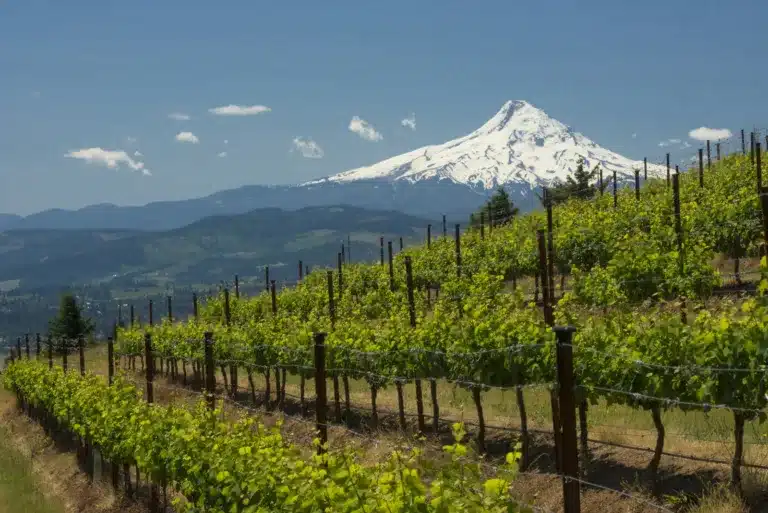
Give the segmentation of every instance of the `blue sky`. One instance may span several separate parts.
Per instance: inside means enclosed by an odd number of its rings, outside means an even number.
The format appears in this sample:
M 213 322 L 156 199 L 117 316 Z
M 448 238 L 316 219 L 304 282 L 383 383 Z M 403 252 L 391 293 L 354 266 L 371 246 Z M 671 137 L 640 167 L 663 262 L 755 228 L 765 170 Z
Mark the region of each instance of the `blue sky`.
M 634 158 L 662 158 L 661 140 L 687 139 L 689 130 L 702 126 L 732 129 L 752 128 L 768 116 L 768 67 L 763 64 L 768 35 L 760 23 L 767 6 L 757 1 L 551 1 L 527 2 L 491 1 L 285 2 L 174 0 L 97 1 L 3 0 L 0 11 L 0 212 L 29 213 L 52 207 L 75 208 L 94 203 L 141 204 L 151 201 L 192 197 L 246 184 L 294 183 L 364 165 L 428 144 L 439 143 L 477 128 L 511 98 L 526 100 L 606 147 Z M 135 164 L 123 162 L 112 168 L 65 154 L 90 148 L 124 152 Z M 217 116 L 208 110 L 229 105 L 269 107 L 270 111 L 248 116 Z M 348 128 L 355 115 L 369 123 L 382 138 L 368 141 Z M 296 136 L 322 147 L 323 158 L 307 158 L 292 148 Z M 197 144 L 175 140 L 180 131 L 193 133 Z M 169 120 L 170 113 L 187 113 L 189 121 Z M 400 123 L 415 112 L 415 130 Z

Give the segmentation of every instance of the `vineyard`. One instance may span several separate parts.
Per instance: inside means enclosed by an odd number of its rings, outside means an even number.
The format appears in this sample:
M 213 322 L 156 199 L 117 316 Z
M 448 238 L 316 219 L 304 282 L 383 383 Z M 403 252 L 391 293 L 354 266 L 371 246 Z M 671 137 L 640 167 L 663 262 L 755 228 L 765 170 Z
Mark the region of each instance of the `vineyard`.
M 382 428 L 378 400 L 391 389 L 397 397 L 397 429 L 427 435 L 445 432 L 438 389 L 446 384 L 470 395 L 478 423 L 467 433 L 461 423 L 452 427 L 455 440 L 435 462 L 420 453 L 393 451 L 382 464 L 362 464 L 355 450 L 323 444 L 313 457 L 288 442 L 279 430 L 260 426 L 248 415 L 233 423 L 202 405 L 196 409 L 147 403 L 134 385 L 117 377 L 111 386 L 96 375 L 79 375 L 25 360 L 11 365 L 4 380 L 45 426 L 67 427 L 118 466 L 132 466 L 180 493 L 179 506 L 192 511 L 399 511 L 524 511 L 509 491 L 516 474 L 534 468 L 524 389 L 539 387 L 549 395 L 556 475 L 563 477 L 565 512 L 578 511 L 578 493 L 589 474 L 588 416 L 591 406 L 616 404 L 648 412 L 655 428 L 655 446 L 648 462 L 649 480 L 656 487 L 666 436 L 662 414 L 668 410 L 724 412 L 730 417 L 733 442 L 729 478 L 734 489 L 741 489 L 746 424 L 762 424 L 766 417 L 768 341 L 768 263 L 763 256 L 758 270 L 742 270 L 742 261 L 761 257 L 768 232 L 761 173 L 761 148 L 758 142 L 749 153 L 733 154 L 682 173 L 646 178 L 639 169 L 633 186 L 553 205 L 544 195 L 545 210 L 504 220 L 491 210 L 482 224 L 462 233 L 458 225 L 419 247 L 385 252 L 383 240 L 378 264 L 348 263 L 339 255 L 337 269 L 309 272 L 295 287 L 278 290 L 275 284 L 256 297 L 244 297 L 229 288 L 195 306 L 192 319 L 174 320 L 169 298 L 168 316 L 156 322 L 151 304 L 148 325 L 133 322 L 115 329 L 115 357 L 126 371 L 144 371 L 150 384 L 155 367 L 185 388 L 205 385 L 209 402 L 214 396 L 248 406 L 286 413 L 286 383 L 298 383 L 299 418 L 314 410 L 320 427 L 349 424 L 351 409 L 368 410 L 361 430 L 375 436 Z M 502 463 L 488 470 L 484 398 L 494 390 L 513 390 L 520 423 Z M 350 390 L 359 383 L 368 388 L 368 405 L 351 405 Z M 415 416 L 408 409 L 405 390 L 414 388 Z M 732 273 L 721 272 L 718 262 L 724 258 L 733 263 Z M 478 455 L 471 455 L 465 439 L 472 438 Z M 216 393 L 214 371 L 219 375 L 223 393 Z M 324 397 L 327 377 L 333 397 Z

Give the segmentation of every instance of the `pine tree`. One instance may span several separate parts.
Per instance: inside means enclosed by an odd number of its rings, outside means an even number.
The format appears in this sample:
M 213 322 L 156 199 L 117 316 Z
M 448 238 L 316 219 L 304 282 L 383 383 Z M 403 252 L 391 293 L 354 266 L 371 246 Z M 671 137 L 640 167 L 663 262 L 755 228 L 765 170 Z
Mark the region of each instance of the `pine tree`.
M 55 341 L 54 346 L 59 355 L 65 351 L 69 351 L 80 337 L 85 337 L 93 332 L 94 326 L 91 320 L 83 317 L 81 308 L 77 303 L 75 297 L 71 294 L 63 294 L 60 301 L 60 307 L 58 313 L 49 323 L 49 336 Z
M 484 204 L 479 210 L 470 215 L 470 225 L 478 226 L 481 213 L 483 213 L 487 224 L 491 222 L 494 227 L 508 222 L 518 215 L 519 210 L 503 187 L 499 186 L 492 196 Z
M 585 170 L 585 163 L 584 159 L 580 157 L 576 169 L 571 176 L 567 177 L 566 181 L 555 180 L 548 190 L 549 197 L 553 205 L 564 202 L 570 198 L 589 199 L 593 198 L 599 189 L 598 185 L 592 185 L 599 172 L 599 164 L 594 167 L 591 171 Z M 603 184 L 603 189 L 607 188 L 608 182 Z M 541 196 L 543 205 L 545 202 Z

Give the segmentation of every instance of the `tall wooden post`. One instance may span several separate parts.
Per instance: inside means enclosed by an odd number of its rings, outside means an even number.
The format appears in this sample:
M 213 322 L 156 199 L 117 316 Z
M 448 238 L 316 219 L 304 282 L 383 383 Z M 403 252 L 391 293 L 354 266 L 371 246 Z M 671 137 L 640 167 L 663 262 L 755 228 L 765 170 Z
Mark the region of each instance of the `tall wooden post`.
M 327 450 L 328 433 L 327 412 L 327 384 L 325 368 L 326 355 L 325 352 L 325 343 L 326 333 L 321 332 L 314 335 L 315 351 L 314 357 L 315 371 L 316 403 L 316 429 L 320 442 L 318 449 L 318 454 L 324 454 Z M 329 282 L 332 287 L 332 278 Z
M 562 429 L 562 477 L 564 513 L 580 513 L 580 493 L 578 451 L 577 441 L 575 411 L 576 404 L 574 396 L 575 382 L 573 368 L 573 357 L 572 336 L 575 329 L 570 326 L 558 326 L 554 328 L 557 342 L 556 352 L 559 399 Z
M 215 372 L 213 354 L 213 333 L 209 331 L 204 333 L 204 347 L 205 369 L 205 385 L 207 405 L 210 410 L 215 410 Z
M 393 252 L 392 241 L 388 241 L 388 255 L 389 273 L 390 289 L 393 293 L 395 290 L 395 280 L 394 275 L 393 256 Z

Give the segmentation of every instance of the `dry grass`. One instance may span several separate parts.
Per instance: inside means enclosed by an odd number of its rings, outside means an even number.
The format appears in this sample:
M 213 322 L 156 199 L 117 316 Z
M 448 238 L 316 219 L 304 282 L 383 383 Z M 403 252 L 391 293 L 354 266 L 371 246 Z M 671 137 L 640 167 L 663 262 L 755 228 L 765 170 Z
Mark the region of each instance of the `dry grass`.
M 16 407 L 15 397 L 0 388 L 0 421 L 3 431 L 3 439 L 0 445 L 0 466 L 14 453 L 25 459 L 17 463 L 12 470 L 19 472 L 14 476 L 17 483 L 14 489 L 19 495 L 10 496 L 10 501 L 6 500 L 0 485 L 0 492 L 0 508 L 1 513 L 44 513 L 136 513 L 147 511 L 135 503 L 127 502 L 113 492 L 109 486 L 100 482 L 90 483 L 86 474 L 82 472 L 73 453 L 59 450 L 39 425 L 20 412 Z M 33 491 L 36 501 L 24 500 L 23 493 Z

